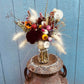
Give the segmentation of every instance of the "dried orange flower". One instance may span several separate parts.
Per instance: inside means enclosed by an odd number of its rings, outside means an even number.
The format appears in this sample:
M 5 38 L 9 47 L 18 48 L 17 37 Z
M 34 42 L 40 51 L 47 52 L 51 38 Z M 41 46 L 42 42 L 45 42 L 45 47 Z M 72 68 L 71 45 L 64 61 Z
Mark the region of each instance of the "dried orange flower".
M 31 21 L 25 21 L 25 27 L 28 29 L 30 29 L 32 24 Z
M 47 34 L 43 34 L 42 36 L 42 40 L 47 40 L 48 39 L 48 35 Z

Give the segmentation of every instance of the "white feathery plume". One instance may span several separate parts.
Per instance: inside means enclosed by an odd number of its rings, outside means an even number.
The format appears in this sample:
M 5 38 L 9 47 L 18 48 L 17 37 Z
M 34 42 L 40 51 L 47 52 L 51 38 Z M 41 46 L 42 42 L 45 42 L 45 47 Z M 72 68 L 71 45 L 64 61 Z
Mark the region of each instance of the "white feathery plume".
M 61 53 L 67 54 L 66 53 L 66 52 L 63 46 L 60 44 L 56 42 L 52 43 L 52 45 L 56 47 L 57 50 Z
M 18 33 L 13 36 L 13 40 L 15 40 L 15 41 L 26 33 L 22 32 L 20 32 Z
M 35 23 L 38 18 L 38 16 L 37 12 L 33 9 L 30 8 L 31 12 L 31 15 L 29 19 L 31 22 Z
M 19 45 L 19 49 L 20 48 L 24 47 L 27 43 L 27 40 L 23 40 Z
M 56 41 L 62 45 L 63 45 L 62 37 L 60 36 L 63 35 L 59 32 L 56 32 L 52 34 L 52 36 Z

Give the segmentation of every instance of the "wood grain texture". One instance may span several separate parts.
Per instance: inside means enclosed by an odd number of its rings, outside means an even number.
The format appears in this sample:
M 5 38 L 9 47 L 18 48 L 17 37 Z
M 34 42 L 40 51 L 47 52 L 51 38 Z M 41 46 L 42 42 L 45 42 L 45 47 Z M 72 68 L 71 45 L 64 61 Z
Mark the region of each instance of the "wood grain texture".
M 68 73 L 67 77 L 69 82 L 69 84 L 74 84 L 75 73 L 75 69 L 76 55 L 76 50 L 77 46 L 76 48 L 77 44 L 76 46 L 77 37 L 77 33 L 78 31 L 77 30 L 78 26 L 77 28 L 78 24 L 78 19 L 79 5 L 79 0 L 58 0 L 58 4 L 57 2 L 58 6 L 59 7 L 57 8 L 62 10 L 64 14 L 64 18 L 66 19 L 65 22 L 66 24 L 65 31 L 62 33 L 66 34 L 71 37 L 72 38 L 70 38 L 63 36 L 64 42 L 65 47 L 67 52 L 67 55 L 63 55 L 59 56 L 63 59 L 63 61 L 67 68 Z
M 1 56 L 1 52 L 0 54 L 0 84 L 5 84 L 4 74 L 3 70 L 3 66 Z
M 79 5 L 80 3 L 79 8 L 79 19 L 78 30 L 78 34 L 77 37 L 78 35 L 77 44 L 77 56 L 76 69 L 76 75 L 75 84 L 84 84 L 84 1 L 82 0 L 80 0 L 80 1 Z
M 15 27 L 14 23 L 14 19 L 12 18 L 8 18 L 10 19 L 6 18 L 6 17 L 9 12 L 10 15 L 10 12 L 13 12 L 12 0 L 5 0 L 7 1 L 3 0 L 0 0 L 0 49 L 1 55 L 3 66 L 3 70 L 5 78 L 5 84 L 21 84 L 21 79 L 20 72 L 19 63 L 18 54 L 17 47 L 17 43 L 12 41 L 13 34 L 15 33 L 15 30 L 14 26 Z M 0 80 L 0 83 L 1 84 L 4 84 L 2 83 L 1 82 Z
M 36 8 L 37 13 L 38 11 L 38 15 L 41 11 L 43 15 L 45 14 L 45 10 L 47 2 L 47 0 L 35 0 Z M 54 9 L 52 8 L 56 8 L 56 0 L 51 0 L 53 1 L 49 0 L 48 0 L 47 13 L 48 13 Z M 52 6 L 52 4 L 53 4 L 53 5 Z
M 19 39 L 18 39 L 17 43 L 18 41 L 18 46 L 19 60 L 21 72 L 21 79 L 22 79 L 21 83 L 23 84 L 24 82 L 24 69 L 26 66 L 26 64 L 29 59 L 30 58 L 36 54 L 37 50 L 36 45 L 32 45 L 28 43 L 28 44 L 21 49 L 20 50 L 19 45 L 23 40 L 27 39 L 25 37 L 25 35 Z M 15 17 L 18 17 L 21 21 L 25 21 L 26 20 L 25 16 L 26 18 L 28 14 L 27 15 L 27 10 L 28 12 L 29 8 L 31 8 L 35 9 L 34 0 L 19 0 L 21 1 L 17 0 L 13 0 L 14 3 L 14 7 Z M 14 28 L 16 29 L 16 33 L 20 32 L 21 31 L 23 30 L 17 26 Z

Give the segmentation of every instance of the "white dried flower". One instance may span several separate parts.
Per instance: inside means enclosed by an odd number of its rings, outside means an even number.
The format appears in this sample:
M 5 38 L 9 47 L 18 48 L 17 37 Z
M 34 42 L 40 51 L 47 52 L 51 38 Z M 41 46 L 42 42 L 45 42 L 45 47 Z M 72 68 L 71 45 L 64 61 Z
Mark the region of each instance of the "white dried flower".
M 54 19 L 62 19 L 63 17 L 63 12 L 60 10 L 56 10 L 56 11 L 54 15 Z
M 50 44 L 48 41 L 45 41 L 44 44 L 44 48 L 49 48 Z
M 45 29 L 43 33 L 46 34 L 48 34 L 48 30 Z

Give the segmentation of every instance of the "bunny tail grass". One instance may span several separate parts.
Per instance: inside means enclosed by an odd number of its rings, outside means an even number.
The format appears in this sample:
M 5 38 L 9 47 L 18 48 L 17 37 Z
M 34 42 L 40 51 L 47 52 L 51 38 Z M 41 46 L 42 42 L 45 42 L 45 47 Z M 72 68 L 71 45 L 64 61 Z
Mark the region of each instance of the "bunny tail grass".
M 57 43 L 52 43 L 52 45 L 56 47 L 60 54 L 61 53 L 66 54 L 66 52 L 63 46 L 56 42 Z
M 63 42 L 61 36 L 56 36 L 56 40 L 59 44 L 63 45 Z
M 55 35 L 53 33 L 52 37 L 60 44 L 63 45 L 62 36 L 63 35 L 59 32 Z
M 19 44 L 19 48 L 22 48 L 27 44 L 27 40 L 24 40 Z
M 38 16 L 37 12 L 33 9 L 30 8 L 31 12 L 31 15 L 29 19 L 31 22 L 35 23 L 38 18 Z
M 23 32 L 20 32 L 18 33 L 13 36 L 13 40 L 15 41 L 26 33 Z

